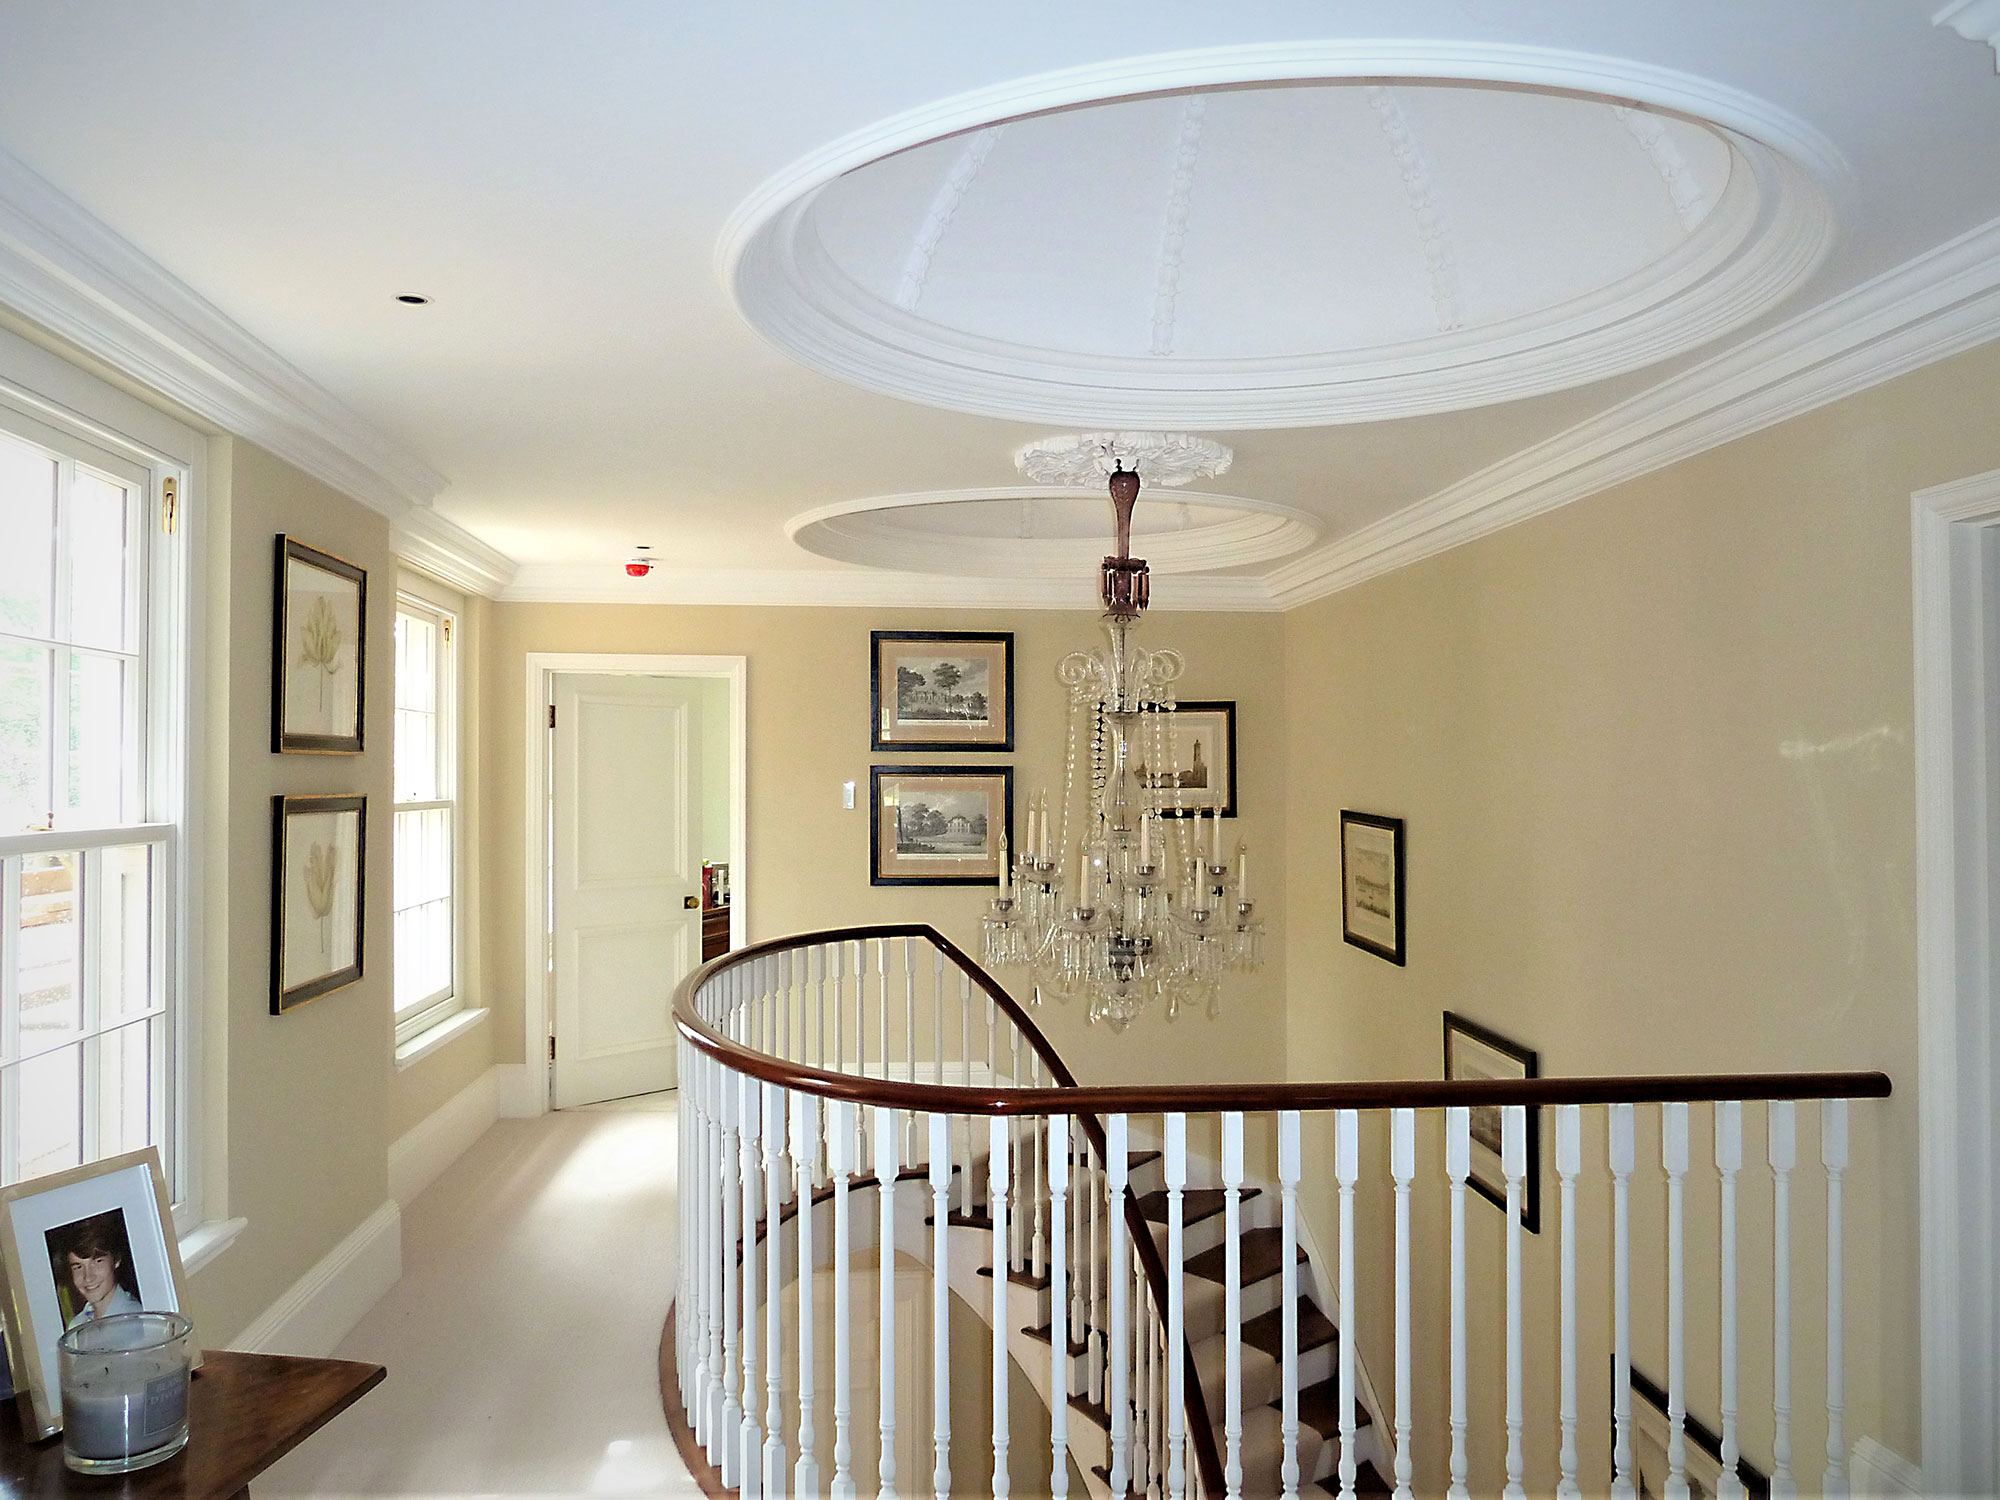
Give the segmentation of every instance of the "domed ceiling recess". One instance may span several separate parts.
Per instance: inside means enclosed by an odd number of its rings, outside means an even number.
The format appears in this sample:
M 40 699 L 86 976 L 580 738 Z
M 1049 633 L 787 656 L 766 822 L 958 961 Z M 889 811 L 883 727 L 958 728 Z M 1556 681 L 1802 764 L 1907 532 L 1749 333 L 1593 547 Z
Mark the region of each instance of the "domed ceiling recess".
M 784 173 L 741 210 L 721 245 L 722 270 L 743 313 L 768 339 L 812 367 L 863 387 L 971 413 L 1074 424 L 1240 428 L 1328 424 L 1451 410 L 1564 388 L 1642 366 L 1699 345 L 1777 304 L 1824 259 L 1833 228 L 1824 184 L 1839 180 L 1840 160 L 1805 127 L 1742 96 L 1672 74 L 1632 78 L 1632 97 L 1463 80 L 1317 78 L 1111 98 L 939 132 L 990 99 L 876 127 Z M 1601 58 L 1589 75 L 1604 92 L 1622 81 Z

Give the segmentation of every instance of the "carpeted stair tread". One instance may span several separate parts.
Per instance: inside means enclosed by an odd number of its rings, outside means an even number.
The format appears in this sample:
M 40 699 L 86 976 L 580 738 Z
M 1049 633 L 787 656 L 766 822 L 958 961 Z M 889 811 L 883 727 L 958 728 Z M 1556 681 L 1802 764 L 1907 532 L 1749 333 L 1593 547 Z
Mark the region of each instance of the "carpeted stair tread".
M 1302 1295 L 1298 1300 L 1298 1350 L 1301 1355 L 1336 1341 L 1338 1336 L 1337 1329 L 1313 1303 Z M 1244 1342 L 1269 1354 L 1275 1359 L 1282 1359 L 1283 1309 L 1279 1306 L 1243 1323 L 1242 1336 Z
M 1282 1263 L 1282 1229 L 1277 1227 L 1250 1229 L 1241 1236 L 1241 1283 L 1246 1287 L 1278 1273 Z M 1186 1273 L 1213 1282 L 1226 1282 L 1226 1246 L 1219 1245 L 1187 1259 Z M 1308 1259 L 1301 1245 L 1297 1252 L 1297 1261 L 1302 1264 Z

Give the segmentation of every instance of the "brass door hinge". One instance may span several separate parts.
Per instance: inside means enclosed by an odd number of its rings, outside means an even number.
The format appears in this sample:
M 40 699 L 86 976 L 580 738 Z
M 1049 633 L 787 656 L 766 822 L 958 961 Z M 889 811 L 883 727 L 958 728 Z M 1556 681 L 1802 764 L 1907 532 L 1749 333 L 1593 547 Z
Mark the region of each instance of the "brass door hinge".
M 551 1062 L 556 1061 L 556 1041 L 555 1037 L 552 1033 L 549 1039 L 549 1048 L 548 1055 Z
M 178 486 L 176 477 L 166 477 L 162 482 L 161 517 L 162 531 L 167 534 L 173 534 L 177 527 L 177 514 Z
M 548 707 L 548 727 L 553 730 L 556 726 L 556 707 L 551 703 Z

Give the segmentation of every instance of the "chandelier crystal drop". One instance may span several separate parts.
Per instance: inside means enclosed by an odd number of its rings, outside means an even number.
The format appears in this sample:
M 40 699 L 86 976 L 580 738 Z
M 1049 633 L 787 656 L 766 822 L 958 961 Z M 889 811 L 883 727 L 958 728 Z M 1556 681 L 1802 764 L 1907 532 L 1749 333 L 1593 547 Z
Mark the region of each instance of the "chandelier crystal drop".
M 1107 645 L 1065 657 L 1056 672 L 1070 699 L 1061 797 L 1052 809 L 1046 791 L 1036 794 L 1027 812 L 1023 847 L 1011 860 L 1002 834 L 998 888 L 984 921 L 984 955 L 989 966 L 1027 966 L 1038 997 L 1087 1000 L 1090 1018 L 1119 1030 L 1159 999 L 1170 1019 L 1191 1005 L 1218 1014 L 1222 975 L 1261 967 L 1264 930 L 1249 895 L 1247 847 L 1225 835 L 1219 809 L 1206 815 L 1188 799 L 1194 765 L 1180 765 L 1176 688 L 1185 666 L 1178 652 L 1141 648 L 1131 635 L 1150 598 L 1147 564 L 1130 556 L 1131 519 L 1141 477 L 1114 455 L 1109 470 L 1118 552 L 1104 559 L 1100 578 Z

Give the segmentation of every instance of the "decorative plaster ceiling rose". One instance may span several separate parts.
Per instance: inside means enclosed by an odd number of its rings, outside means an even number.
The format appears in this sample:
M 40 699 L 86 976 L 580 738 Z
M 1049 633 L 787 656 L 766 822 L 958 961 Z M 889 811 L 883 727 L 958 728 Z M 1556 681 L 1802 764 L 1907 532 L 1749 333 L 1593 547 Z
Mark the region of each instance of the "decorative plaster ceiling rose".
M 1234 452 L 1224 444 L 1186 433 L 1119 431 L 1046 436 L 1021 447 L 1013 457 L 1017 468 L 1026 477 L 1044 484 L 1095 486 L 1119 467 L 1139 473 L 1143 484 L 1154 488 L 1179 486 L 1228 471 Z

